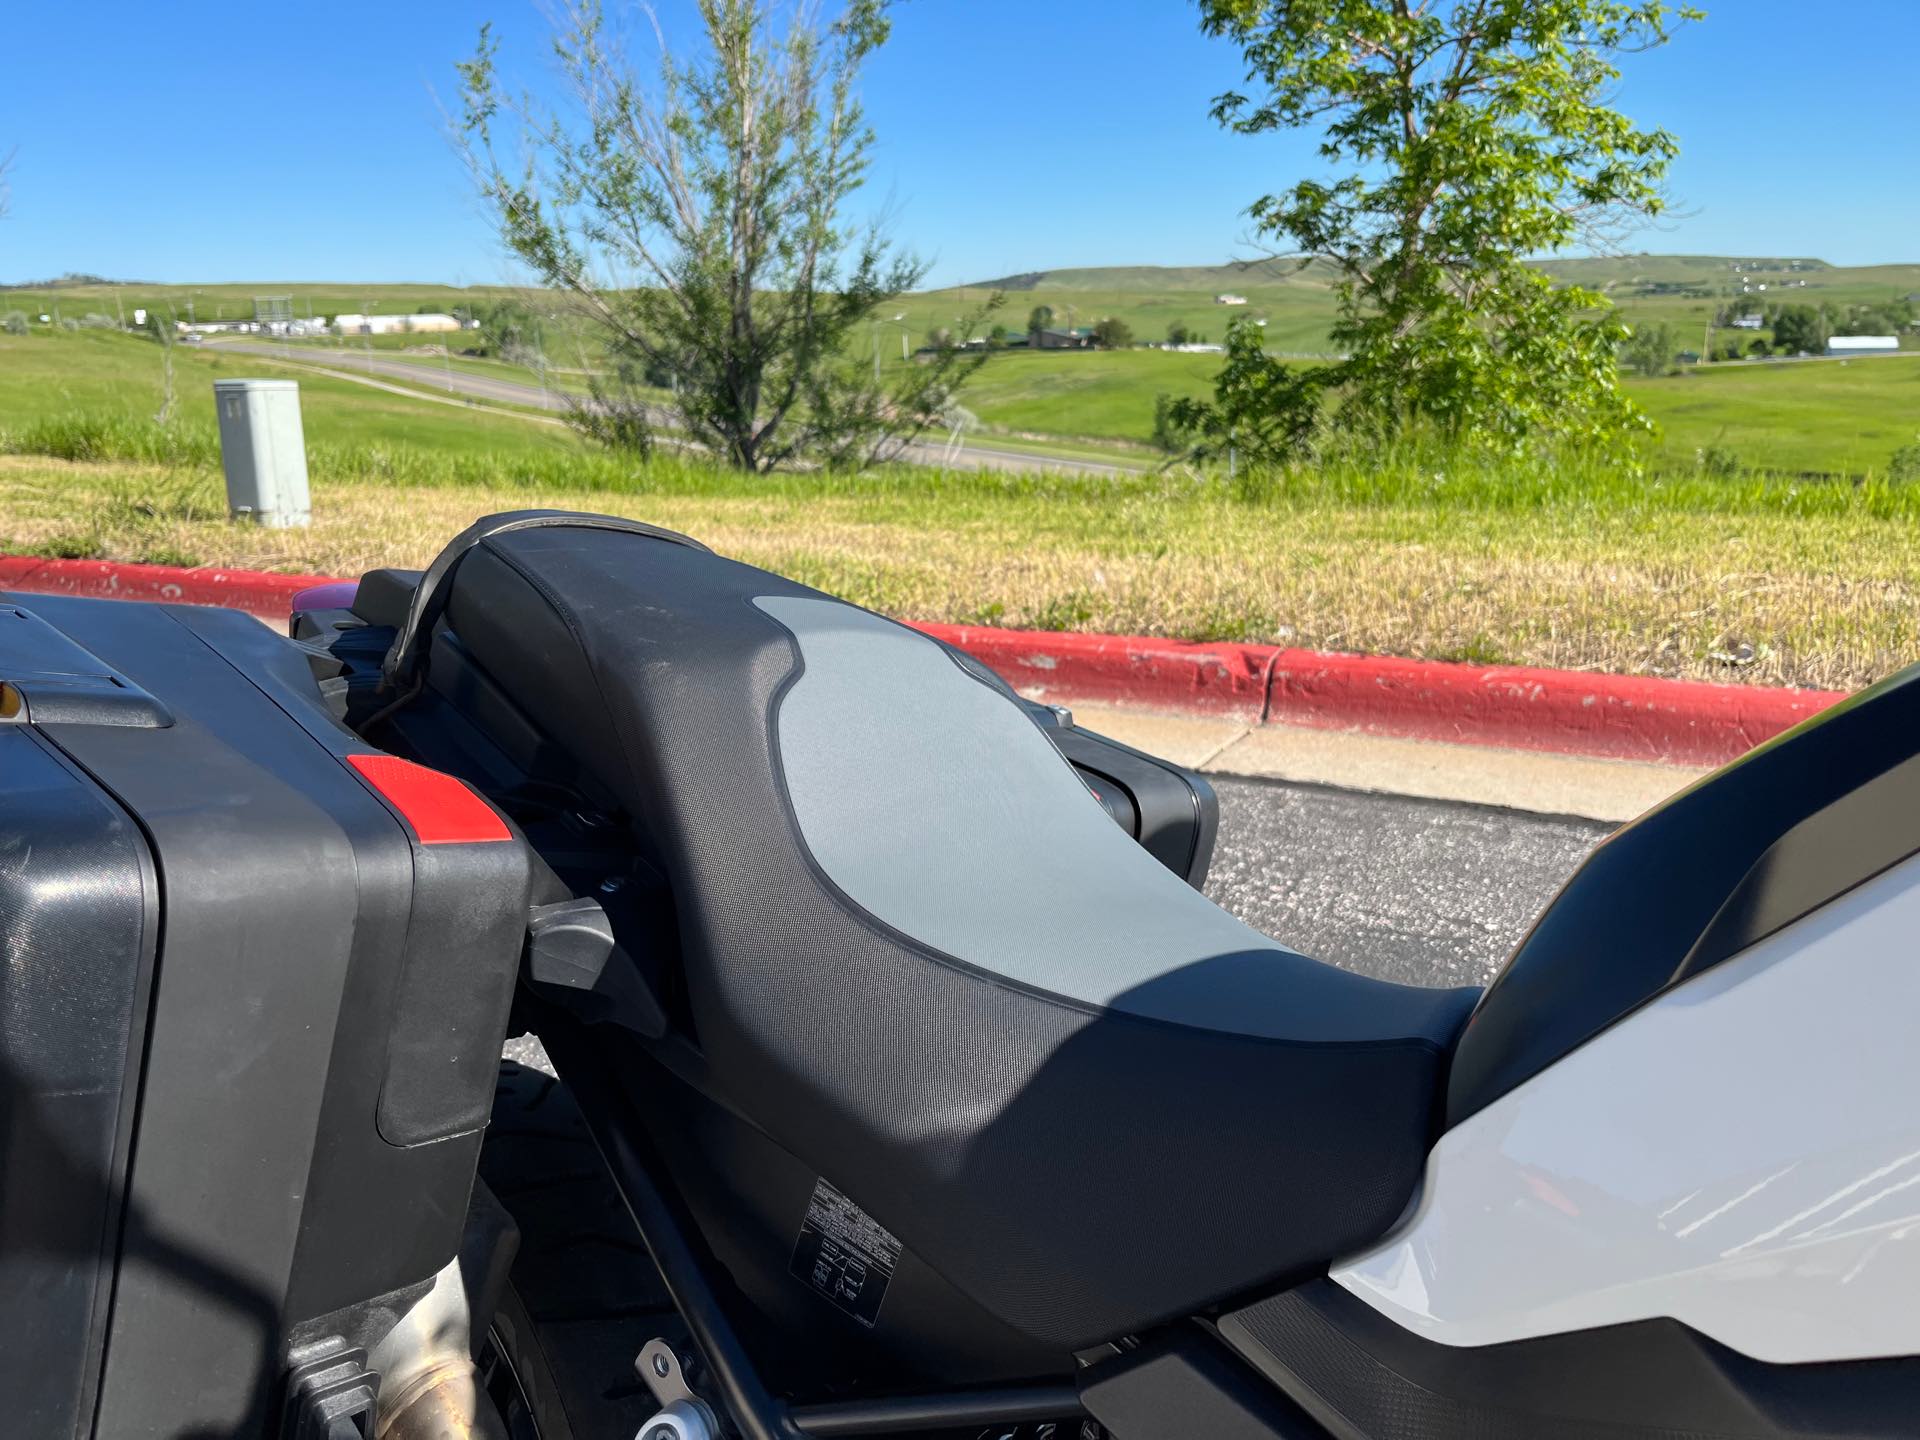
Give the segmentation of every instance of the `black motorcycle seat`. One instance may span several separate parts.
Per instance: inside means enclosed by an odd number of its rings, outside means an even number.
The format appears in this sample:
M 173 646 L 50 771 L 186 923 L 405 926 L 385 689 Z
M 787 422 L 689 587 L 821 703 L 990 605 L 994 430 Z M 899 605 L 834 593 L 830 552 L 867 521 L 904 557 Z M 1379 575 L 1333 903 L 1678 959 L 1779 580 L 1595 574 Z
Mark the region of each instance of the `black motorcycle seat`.
M 691 1027 L 721 1101 L 814 1168 L 985 1309 L 1038 1341 L 1070 1349 L 1100 1342 L 1317 1268 L 1385 1233 L 1412 1197 L 1434 1132 L 1447 1056 L 1475 993 L 1396 986 L 1307 959 L 1238 922 L 1172 875 L 1116 827 L 1010 693 L 916 631 L 772 574 L 661 537 L 551 525 L 497 534 L 478 543 L 448 577 L 444 618 L 466 655 L 619 801 L 639 852 L 669 880 Z

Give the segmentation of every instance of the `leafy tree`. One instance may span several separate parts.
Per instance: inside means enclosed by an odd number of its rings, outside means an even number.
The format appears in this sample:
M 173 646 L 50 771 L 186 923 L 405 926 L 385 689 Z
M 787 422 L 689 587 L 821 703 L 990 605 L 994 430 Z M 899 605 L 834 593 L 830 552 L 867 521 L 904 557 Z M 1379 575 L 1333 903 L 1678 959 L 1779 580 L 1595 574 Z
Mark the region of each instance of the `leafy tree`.
M 997 350 L 1005 348 L 1008 337 L 1008 332 L 1005 324 L 997 323 L 990 327 L 987 336 L 987 341 L 989 348 Z
M 1771 355 L 1772 351 L 1768 341 L 1763 337 L 1756 337 L 1747 344 L 1747 353 L 1750 357 L 1765 358 Z
M 1212 402 L 1183 397 L 1162 408 L 1156 403 L 1155 439 L 1168 449 L 1184 447 L 1197 458 L 1218 458 L 1230 453 L 1247 464 L 1274 466 L 1300 457 L 1310 444 L 1320 420 L 1321 396 L 1329 370 L 1298 370 L 1266 354 L 1262 329 L 1244 316 L 1231 322 L 1226 337 L 1226 359 L 1216 377 Z
M 1045 304 L 1036 306 L 1030 311 L 1027 321 L 1028 334 L 1036 337 L 1041 331 L 1053 328 L 1055 317 L 1053 309 Z
M 1191 343 L 1191 333 L 1184 322 L 1176 320 L 1170 323 L 1167 328 L 1166 338 L 1169 345 L 1176 346 L 1182 346 Z
M 1660 182 L 1677 147 L 1670 134 L 1640 130 L 1608 106 L 1620 54 L 1661 44 L 1694 11 L 1648 0 L 1201 0 L 1202 29 L 1241 48 L 1253 94 L 1223 93 L 1212 108 L 1217 120 L 1244 135 L 1313 125 L 1322 131 L 1321 155 L 1337 173 L 1256 200 L 1249 210 L 1259 232 L 1336 270 L 1339 316 L 1332 338 L 1351 357 L 1334 370 L 1347 424 L 1380 434 L 1418 423 L 1515 446 L 1536 438 L 1600 443 L 1647 427 L 1618 386 L 1616 350 L 1625 330 L 1600 293 L 1555 282 L 1526 260 L 1581 241 L 1601 245 L 1661 208 Z
M 544 338 L 542 318 L 518 300 L 480 301 L 471 307 L 471 318 L 478 322 L 469 347 L 484 356 L 518 359 L 542 350 Z
M 1664 321 L 1634 326 L 1621 348 L 1621 359 L 1637 374 L 1649 377 L 1666 373 L 1679 347 L 1673 327 Z
M 1107 317 L 1097 322 L 1093 328 L 1094 337 L 1097 343 L 1107 349 L 1123 349 L 1132 346 L 1134 337 L 1130 327 L 1122 319 Z
M 581 430 L 605 442 L 644 449 L 662 418 L 741 470 L 765 471 L 790 462 L 858 463 L 892 453 L 941 414 L 964 375 L 984 358 L 947 346 L 884 388 L 849 357 L 873 312 L 920 281 L 925 266 L 896 252 L 878 226 L 857 227 L 842 212 L 865 178 L 873 139 L 855 93 L 861 65 L 889 34 L 888 0 L 850 0 L 826 23 L 813 6 L 777 7 L 769 0 L 698 0 L 703 40 L 686 60 L 664 53 L 651 81 L 629 62 L 624 37 L 607 29 L 598 0 L 567 0 L 557 12 L 553 54 L 565 97 L 557 104 L 511 94 L 496 71 L 498 44 L 484 26 L 474 57 L 460 65 L 466 100 L 456 142 L 509 250 L 545 285 L 564 294 L 614 363 L 572 413 Z M 670 408 L 629 381 L 649 373 L 675 378 Z
M 1831 332 L 1827 318 L 1819 309 L 1807 304 L 1782 305 L 1772 320 L 1773 342 L 1776 350 L 1786 354 L 1824 352 Z

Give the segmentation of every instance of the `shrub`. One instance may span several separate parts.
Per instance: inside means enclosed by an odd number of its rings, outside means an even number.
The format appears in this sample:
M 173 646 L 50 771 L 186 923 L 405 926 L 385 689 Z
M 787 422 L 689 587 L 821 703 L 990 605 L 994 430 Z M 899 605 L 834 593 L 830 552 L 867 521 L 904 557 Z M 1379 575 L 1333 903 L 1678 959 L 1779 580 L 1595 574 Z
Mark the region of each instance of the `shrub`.
M 1893 452 L 1888 462 L 1887 477 L 1892 483 L 1904 485 L 1920 482 L 1920 436 L 1913 441 L 1900 447 Z
M 0 320 L 0 330 L 9 335 L 24 335 L 30 332 L 28 317 L 22 312 L 15 310 L 6 313 Z
M 1745 467 L 1736 452 L 1726 446 L 1715 444 L 1703 448 L 1697 454 L 1698 466 L 1704 475 L 1715 479 L 1732 479 L 1743 473 Z

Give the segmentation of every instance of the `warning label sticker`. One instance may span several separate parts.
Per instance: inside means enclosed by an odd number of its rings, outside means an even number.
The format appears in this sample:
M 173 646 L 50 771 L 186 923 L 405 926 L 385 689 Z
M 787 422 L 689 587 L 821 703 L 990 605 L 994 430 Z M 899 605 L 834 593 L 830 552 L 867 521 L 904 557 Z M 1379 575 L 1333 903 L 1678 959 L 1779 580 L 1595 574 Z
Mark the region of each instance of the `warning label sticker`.
M 789 1272 L 866 1327 L 873 1328 L 901 1251 L 900 1241 L 822 1177 L 815 1186 L 792 1256 Z

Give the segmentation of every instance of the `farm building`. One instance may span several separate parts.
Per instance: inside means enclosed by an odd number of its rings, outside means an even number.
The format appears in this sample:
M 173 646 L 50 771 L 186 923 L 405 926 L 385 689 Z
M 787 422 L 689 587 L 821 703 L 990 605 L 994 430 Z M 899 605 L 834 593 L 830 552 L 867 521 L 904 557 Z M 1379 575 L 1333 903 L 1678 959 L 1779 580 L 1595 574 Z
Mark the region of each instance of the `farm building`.
M 1836 335 L 1829 339 L 1826 351 L 1828 356 L 1847 356 L 1879 354 L 1897 351 L 1899 347 L 1898 337 L 1890 335 Z
M 1230 306 L 1243 306 L 1248 303 L 1247 296 L 1230 293 L 1221 293 L 1214 296 L 1214 304 Z
M 334 316 L 333 327 L 341 335 L 372 335 L 451 332 L 463 328 L 460 321 L 451 315 L 440 313 L 377 315 L 347 313 Z
M 1031 347 L 1039 349 L 1094 349 L 1097 343 L 1093 330 L 1088 327 L 1069 330 L 1043 329 L 1030 336 Z

